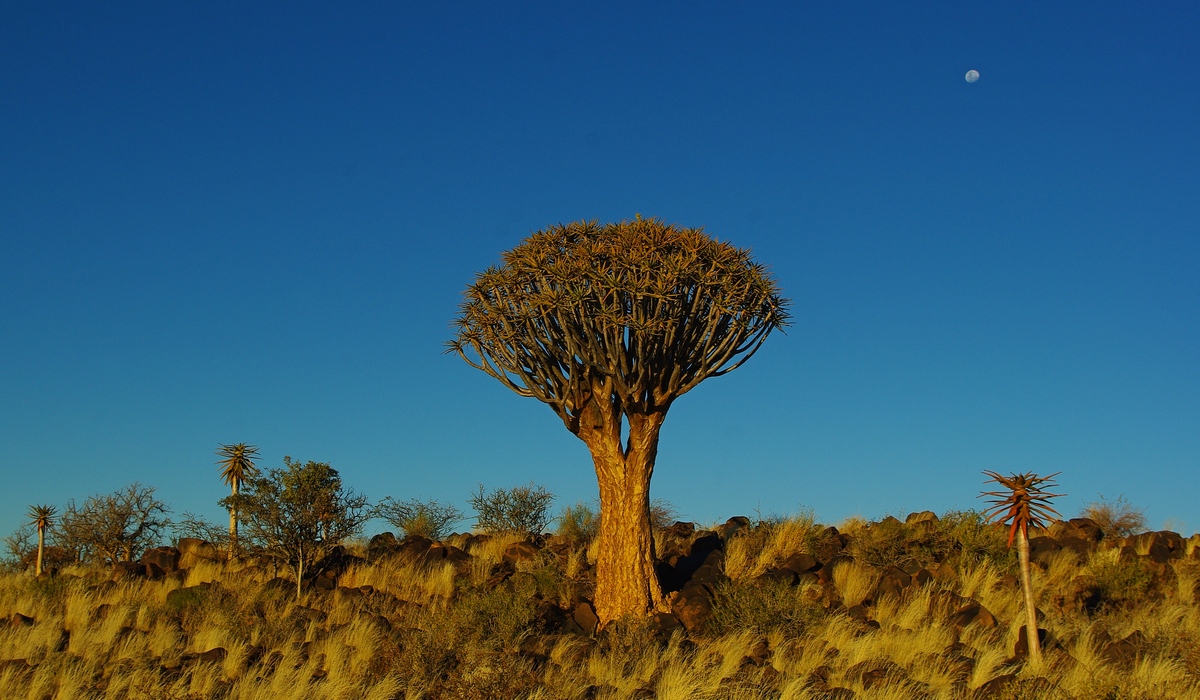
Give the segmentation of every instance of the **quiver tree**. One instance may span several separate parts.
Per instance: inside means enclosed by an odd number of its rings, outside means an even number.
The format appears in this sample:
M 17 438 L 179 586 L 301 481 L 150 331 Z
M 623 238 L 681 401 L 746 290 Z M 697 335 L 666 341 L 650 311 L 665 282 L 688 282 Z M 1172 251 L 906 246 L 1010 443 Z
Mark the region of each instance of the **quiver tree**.
M 1050 493 L 1045 490 L 1056 485 L 1053 479 L 1059 472 L 1043 477 L 1030 472 L 1005 477 L 994 471 L 983 471 L 990 478 L 984 483 L 998 482 L 1005 490 L 985 492 L 980 496 L 990 496 L 991 507 L 983 514 L 990 520 L 1009 525 L 1008 547 L 1016 538 L 1018 557 L 1026 614 L 1026 635 L 1031 663 L 1035 668 L 1040 667 L 1042 662 L 1036 611 L 1036 602 L 1032 585 L 1028 531 L 1030 527 L 1043 528 L 1046 520 L 1059 515 L 1049 504 L 1050 499 L 1064 495 Z
M 223 482 L 231 487 L 231 496 L 235 497 L 239 494 L 240 488 L 247 478 L 254 476 L 258 472 L 255 462 L 258 455 L 258 447 L 243 443 L 221 444 L 215 452 L 221 459 L 217 461 Z M 230 515 L 229 528 L 228 554 L 231 561 L 236 556 L 238 519 L 236 504 L 231 504 L 229 510 Z
M 29 523 L 37 529 L 37 549 L 35 575 L 40 577 L 43 571 L 45 544 L 45 532 L 53 526 L 57 509 L 50 505 L 32 505 L 27 512 Z
M 753 355 L 772 331 L 787 324 L 786 301 L 762 265 L 753 262 L 748 251 L 713 239 L 701 230 L 640 218 L 616 223 L 578 222 L 537 231 L 502 256 L 502 263 L 479 274 L 465 292 L 450 350 L 520 395 L 544 401 L 590 451 L 598 479 L 601 508 L 595 608 L 603 623 L 625 616 L 643 616 L 665 604 L 653 567 L 649 488 L 662 424 L 673 401 L 706 379 L 731 372 Z

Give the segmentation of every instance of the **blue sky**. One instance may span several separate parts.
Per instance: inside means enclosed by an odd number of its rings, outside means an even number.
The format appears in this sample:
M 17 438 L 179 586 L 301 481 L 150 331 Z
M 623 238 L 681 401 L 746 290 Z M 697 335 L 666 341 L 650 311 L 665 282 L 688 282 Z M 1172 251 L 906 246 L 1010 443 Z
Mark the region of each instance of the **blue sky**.
M 1195 52 L 1200 10 L 1196 3 L 925 3 L 631 4 L 538 2 L 326 5 L 4 3 L 0 8 L 0 340 L 0 533 L 12 531 L 31 502 L 63 503 L 137 481 L 154 486 L 173 509 L 222 518 L 214 448 L 223 441 L 256 443 L 272 468 L 286 455 L 329 462 L 367 496 L 424 497 L 465 505 L 473 487 L 544 483 L 564 504 L 596 496 L 588 452 L 542 404 L 519 397 L 442 350 L 463 287 L 529 232 L 560 221 L 658 216 L 752 249 L 792 298 L 795 323 L 739 371 L 704 384 L 675 404 L 665 426 L 653 491 L 699 522 L 812 507 L 823 521 L 979 506 L 982 470 L 1059 472 L 1067 516 L 1102 494 L 1144 507 L 1153 526 L 1200 530 L 1200 65 Z

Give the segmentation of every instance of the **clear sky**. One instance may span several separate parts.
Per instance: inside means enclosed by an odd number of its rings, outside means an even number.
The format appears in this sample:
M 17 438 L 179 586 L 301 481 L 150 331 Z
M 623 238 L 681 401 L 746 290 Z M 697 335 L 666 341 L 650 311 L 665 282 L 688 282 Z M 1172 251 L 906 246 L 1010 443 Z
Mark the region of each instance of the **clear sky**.
M 698 522 L 811 507 L 823 521 L 980 506 L 981 470 L 1059 472 L 1067 516 L 1101 494 L 1145 507 L 1153 527 L 1200 528 L 1200 3 L 354 3 L 352 8 L 294 3 L 0 3 L 0 527 L 11 533 L 29 503 L 62 504 L 136 481 L 155 486 L 172 508 L 221 520 L 217 443 L 256 443 L 271 468 L 288 456 L 329 462 L 368 497 L 426 497 L 465 506 L 471 489 L 540 482 L 557 494 L 559 506 L 597 494 L 587 450 L 550 411 L 442 352 L 462 289 L 530 231 L 561 221 L 658 216 L 752 249 L 792 298 L 795 324 L 734 374 L 707 382 L 675 404 L 665 424 L 653 492 Z

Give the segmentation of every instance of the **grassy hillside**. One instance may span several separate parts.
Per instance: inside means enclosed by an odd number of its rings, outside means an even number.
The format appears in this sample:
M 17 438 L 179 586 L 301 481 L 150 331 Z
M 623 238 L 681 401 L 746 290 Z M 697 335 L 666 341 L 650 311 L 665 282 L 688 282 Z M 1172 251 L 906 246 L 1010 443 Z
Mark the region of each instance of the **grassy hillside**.
M 0 576 L 0 698 L 194 698 L 661 699 L 974 698 L 1200 698 L 1200 539 L 1156 532 L 1128 538 L 1107 537 L 1091 520 L 1057 523 L 1034 539 L 1035 582 L 1047 663 L 1040 672 L 1028 667 L 1021 642 L 1021 593 L 1004 533 L 971 513 L 925 514 L 876 522 L 850 521 L 831 529 L 804 517 L 757 522 L 735 519 L 706 531 L 681 522 L 656 532 L 659 572 L 673 609 L 641 624 L 615 624 L 597 632 L 590 605 L 593 546 L 576 538 L 452 535 L 443 543 L 380 536 L 334 554 L 298 597 L 294 582 L 255 562 L 224 563 L 216 550 L 191 541 L 146 556 L 156 564 L 112 570 L 70 568 L 38 580 L 25 571 Z

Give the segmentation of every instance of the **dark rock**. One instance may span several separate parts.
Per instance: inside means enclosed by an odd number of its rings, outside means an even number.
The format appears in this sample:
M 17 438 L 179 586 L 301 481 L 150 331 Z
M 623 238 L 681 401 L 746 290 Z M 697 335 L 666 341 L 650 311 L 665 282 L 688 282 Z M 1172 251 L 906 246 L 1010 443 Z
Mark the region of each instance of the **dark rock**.
M 846 556 L 838 555 L 827 561 L 816 573 L 819 580 L 823 583 L 831 583 L 833 580 L 833 572 L 835 567 L 845 562 L 850 562 L 854 560 Z
M 770 658 L 770 650 L 768 640 L 764 638 L 759 640 L 747 653 L 743 658 L 743 663 L 749 663 L 756 667 L 762 667 L 766 665 Z
M 868 618 L 867 610 L 862 604 L 857 604 L 847 608 L 846 612 L 847 616 L 853 619 L 864 621 Z
M 126 579 L 138 578 L 144 576 L 144 569 L 140 564 L 133 562 L 118 561 L 113 564 L 112 571 L 111 580 L 116 581 Z
M 527 541 L 515 542 L 506 547 L 502 555 L 503 561 L 514 565 L 521 562 L 532 561 L 538 556 L 538 550 L 533 544 Z
M 1135 631 L 1126 637 L 1118 641 L 1112 642 L 1104 646 L 1100 654 L 1108 663 L 1125 668 L 1131 667 L 1138 661 L 1146 646 L 1146 636 L 1140 631 Z
M 572 617 L 573 621 L 577 624 L 584 633 L 588 635 L 594 635 L 599 625 L 599 619 L 594 609 L 590 603 L 586 602 L 579 602 L 575 607 Z
M 313 622 L 322 623 L 326 618 L 326 613 L 320 610 L 303 606 L 295 606 L 293 609 L 293 614 L 303 619 Z
M 993 615 L 983 606 L 977 602 L 972 601 L 958 608 L 950 617 L 950 623 L 959 631 L 972 624 L 977 624 L 985 628 L 995 628 L 998 624 Z
M 1088 518 L 1072 518 L 1067 522 L 1075 532 L 1075 536 L 1089 541 L 1093 543 L 1099 542 L 1104 536 L 1102 528 L 1095 521 Z
M 26 627 L 33 626 L 36 620 L 32 617 L 24 615 L 20 613 L 15 613 L 8 619 L 8 627 Z
M 910 513 L 905 520 L 905 524 L 910 525 L 920 522 L 937 522 L 939 519 L 937 515 L 932 511 L 923 511 Z
M 145 551 L 141 557 L 140 562 L 143 566 L 150 567 L 150 566 L 157 567 L 164 575 L 178 570 L 181 553 L 176 547 L 157 547 Z
M 681 589 L 676 597 L 672 606 L 672 612 L 689 632 L 696 632 L 702 629 L 712 615 L 712 594 L 709 588 L 702 584 L 695 582 L 690 582 Z
M 831 526 L 824 529 L 818 536 L 816 545 L 813 553 L 817 560 L 828 563 L 843 551 L 849 542 L 849 537 L 841 533 L 834 527 Z
M 1032 537 L 1029 542 L 1030 554 L 1030 559 L 1035 562 L 1044 564 L 1050 556 L 1062 550 L 1062 546 L 1058 541 L 1048 536 Z
M 226 649 L 221 647 L 217 647 L 195 655 L 195 663 L 213 663 L 215 664 L 223 662 L 227 655 Z
M 750 518 L 743 516 L 735 516 L 730 518 L 723 524 L 717 527 L 717 533 L 721 540 L 726 541 L 737 532 L 750 527 Z
M 689 580 L 710 585 L 715 585 L 724 581 L 728 580 L 724 573 L 724 553 L 720 550 L 711 550 L 692 574 Z
M 680 620 L 674 614 L 663 612 L 657 612 L 652 615 L 650 622 L 652 629 L 661 634 L 668 634 L 674 630 L 683 626 Z
M 1016 679 L 1016 674 L 1005 674 L 991 679 L 976 689 L 972 697 L 978 700 L 985 700 L 1000 697 L 1004 692 L 1007 686 Z
M 1089 540 L 1073 536 L 1064 536 L 1057 539 L 1062 548 L 1070 550 L 1083 557 L 1089 555 L 1095 548 L 1095 544 Z
M 934 580 L 933 574 L 924 568 L 918 568 L 915 573 L 912 574 L 912 581 L 910 585 L 916 587 L 924 586 L 930 583 Z
M 312 588 L 322 591 L 332 591 L 337 588 L 336 578 L 330 572 L 323 572 L 311 581 Z
M 894 566 L 888 566 L 883 569 L 880 580 L 876 588 L 875 597 L 880 598 L 884 596 L 900 597 L 905 589 L 909 587 L 912 581 L 912 577 L 900 569 Z
M 820 563 L 812 556 L 804 553 L 798 553 L 789 557 L 781 564 L 781 568 L 786 568 L 799 574 L 816 571 L 821 567 Z

